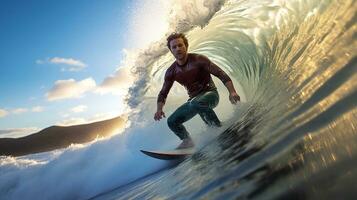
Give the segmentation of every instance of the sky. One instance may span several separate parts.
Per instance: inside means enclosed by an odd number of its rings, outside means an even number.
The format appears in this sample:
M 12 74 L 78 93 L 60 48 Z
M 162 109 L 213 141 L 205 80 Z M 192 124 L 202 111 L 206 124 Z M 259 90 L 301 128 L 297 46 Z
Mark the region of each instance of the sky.
M 59 1 L 51 0 L 0 0 L 0 119 L 0 137 L 17 137 L 36 132 L 51 125 L 71 125 L 106 119 L 117 116 L 124 112 L 123 93 L 120 89 L 116 89 L 119 83 L 112 79 L 123 64 L 126 49 L 135 48 L 135 42 L 132 37 L 135 19 L 134 7 L 137 7 L 138 1 L 122 0 L 63 0 Z

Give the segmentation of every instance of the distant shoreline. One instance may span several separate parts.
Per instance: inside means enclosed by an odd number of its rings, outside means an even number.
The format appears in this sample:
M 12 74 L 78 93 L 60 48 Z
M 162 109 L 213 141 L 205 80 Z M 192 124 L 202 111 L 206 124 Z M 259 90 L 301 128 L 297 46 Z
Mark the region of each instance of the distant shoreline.
M 37 153 L 45 152 L 67 147 L 73 144 L 80 144 L 89 142 L 94 140 L 99 137 L 106 137 L 112 135 L 114 131 L 117 131 L 125 127 L 125 122 L 124 118 L 119 116 L 119 117 L 92 123 L 70 126 L 52 126 L 44 129 L 36 133 L 31 134 L 23 137 L 15 138 L 0 138 L 0 156 L 20 156 Z

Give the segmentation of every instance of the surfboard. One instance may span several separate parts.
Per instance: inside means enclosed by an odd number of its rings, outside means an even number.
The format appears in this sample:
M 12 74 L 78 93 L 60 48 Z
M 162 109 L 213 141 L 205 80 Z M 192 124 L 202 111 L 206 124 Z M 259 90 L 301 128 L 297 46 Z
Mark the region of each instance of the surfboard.
M 186 149 L 179 149 L 168 151 L 157 151 L 139 150 L 143 153 L 149 156 L 157 159 L 166 160 L 170 160 L 181 159 L 193 154 L 194 152 L 194 148 L 190 148 Z

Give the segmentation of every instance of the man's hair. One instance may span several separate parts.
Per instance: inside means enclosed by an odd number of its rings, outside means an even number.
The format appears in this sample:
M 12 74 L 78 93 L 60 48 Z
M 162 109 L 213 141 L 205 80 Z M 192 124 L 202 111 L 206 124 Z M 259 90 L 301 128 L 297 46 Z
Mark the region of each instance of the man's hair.
M 175 33 L 175 32 L 171 34 L 167 37 L 167 47 L 171 50 L 170 46 L 170 42 L 175 39 L 180 38 L 182 38 L 187 49 L 188 45 L 188 41 L 184 34 L 182 33 Z

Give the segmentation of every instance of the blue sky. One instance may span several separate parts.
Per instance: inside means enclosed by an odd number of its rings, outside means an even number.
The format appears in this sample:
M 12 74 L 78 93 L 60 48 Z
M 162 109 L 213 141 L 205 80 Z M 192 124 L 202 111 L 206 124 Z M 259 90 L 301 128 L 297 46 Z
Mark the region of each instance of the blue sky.
M 97 86 L 101 85 L 106 78 L 115 72 L 123 58 L 123 50 L 131 45 L 126 32 L 129 28 L 134 2 L 129 0 L 105 0 L 101 1 L 87 0 L 64 0 L 60 1 L 50 0 L 0 0 L 0 7 L 0 93 L 0 137 L 16 135 L 19 131 L 32 132 L 56 124 L 70 124 L 70 121 L 84 122 L 122 112 L 120 97 L 111 93 L 101 94 L 90 92 Z

